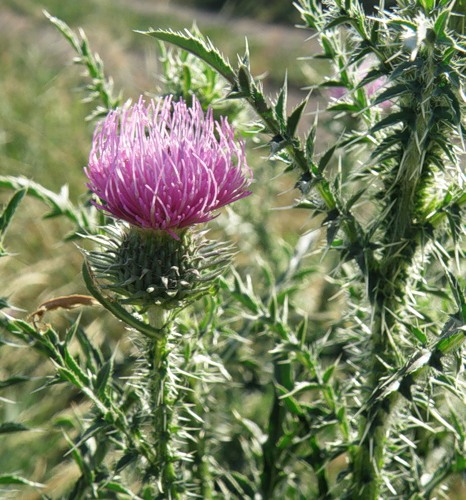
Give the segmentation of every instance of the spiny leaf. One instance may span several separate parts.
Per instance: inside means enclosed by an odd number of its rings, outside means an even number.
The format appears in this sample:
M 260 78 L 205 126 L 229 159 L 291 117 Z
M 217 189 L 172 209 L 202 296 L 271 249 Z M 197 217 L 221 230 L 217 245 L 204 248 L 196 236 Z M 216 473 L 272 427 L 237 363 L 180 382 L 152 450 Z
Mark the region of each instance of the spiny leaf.
M 374 133 L 384 128 L 389 127 L 401 122 L 405 122 L 407 118 L 406 112 L 396 112 L 398 113 L 393 113 L 388 116 L 380 121 L 371 129 L 371 133 Z
M 353 64 L 359 61 L 368 55 L 374 54 L 373 53 L 373 48 L 369 46 L 365 46 L 364 44 L 361 44 L 362 48 L 359 50 L 353 53 L 349 60 L 349 64 Z
M 77 57 L 73 60 L 78 64 L 85 66 L 91 82 L 85 86 L 88 96 L 82 101 L 87 102 L 93 101 L 99 97 L 103 105 L 98 105 L 90 114 L 86 119 L 91 120 L 106 115 L 111 110 L 116 108 L 121 103 L 121 95 L 113 96 L 113 83 L 112 79 L 105 76 L 103 62 L 99 55 L 90 50 L 88 41 L 84 32 L 80 30 L 80 38 L 72 31 L 68 25 L 59 19 L 51 15 L 44 10 L 43 13 L 49 20 L 69 42 L 77 54 Z
M 290 392 L 286 388 L 281 385 L 277 384 L 277 388 L 280 394 L 280 400 L 282 400 L 290 412 L 295 415 L 300 416 L 304 415 L 303 409 L 299 403 L 294 397 L 290 396 Z
M 243 97 L 248 97 L 251 95 L 252 79 L 251 75 L 247 67 L 243 65 L 241 65 L 238 70 L 237 79 L 239 90 L 239 92 L 234 93 L 234 98 Z
M 438 37 L 442 35 L 444 35 L 445 28 L 447 25 L 450 15 L 450 10 L 448 9 L 440 13 L 436 20 L 434 24 L 434 31 Z
M 111 482 L 106 483 L 104 489 L 105 490 L 113 492 L 120 493 L 127 495 L 132 499 L 136 499 L 140 498 L 128 489 L 121 484 L 114 481 L 109 481 Z
M 367 188 L 365 187 L 359 190 L 350 198 L 346 204 L 346 210 L 349 211 L 353 206 L 367 190 Z
M 107 432 L 109 427 L 108 423 L 101 419 L 99 419 L 95 422 L 83 432 L 80 434 L 79 439 L 74 443 L 72 447 L 67 453 L 68 454 L 73 452 L 73 450 L 80 448 L 82 445 L 84 443 L 91 438 L 99 433 L 104 436 Z
M 308 97 L 304 98 L 299 105 L 297 105 L 291 113 L 287 120 L 286 129 L 286 134 L 290 137 L 294 136 L 303 112 L 306 106 L 308 101 Z
M 443 93 L 448 97 L 450 104 L 450 108 L 453 115 L 452 120 L 455 125 L 459 125 L 461 123 L 462 115 L 462 110 L 458 99 L 455 95 L 450 88 L 445 88 L 442 93 Z
M 327 150 L 320 160 L 318 164 L 318 170 L 320 174 L 322 174 L 329 162 L 336 149 L 337 145 L 333 145 L 328 151 Z
M 15 193 L 9 201 L 0 216 L 0 238 L 4 235 L 11 221 L 14 214 L 27 191 L 27 188 L 22 188 Z
M 306 156 L 307 160 L 311 161 L 313 156 L 315 143 L 316 132 L 317 128 L 315 124 L 309 131 L 309 132 L 306 138 Z
M 412 30 L 413 32 L 417 32 L 418 28 L 418 26 L 415 21 L 411 21 L 407 19 L 399 17 L 397 17 L 390 20 L 389 23 L 390 24 L 398 26 L 402 26 Z
M 0 389 L 1 389 L 22 383 L 31 380 L 29 377 L 25 376 L 14 376 L 16 377 L 11 377 L 5 380 L 0 380 Z
M 397 132 L 399 133 L 394 133 L 389 135 L 381 142 L 379 144 L 374 150 L 371 154 L 372 159 L 378 158 L 385 152 L 391 148 L 395 147 L 400 148 L 398 147 L 406 142 L 406 136 L 401 132 Z
M 443 354 L 453 351 L 457 349 L 464 343 L 466 335 L 466 328 L 463 326 L 444 337 L 436 344 L 436 349 Z
M 83 385 L 79 378 L 71 370 L 61 367 L 57 367 L 57 373 L 61 380 L 69 382 L 73 385 L 79 389 L 83 390 Z
M 254 294 L 251 286 L 246 286 L 243 282 L 238 274 L 234 272 L 234 289 L 230 291 L 233 297 L 234 297 L 250 311 L 254 314 L 258 314 L 261 309 L 261 305 L 259 300 Z
M 233 69 L 229 63 L 213 45 L 209 39 L 203 39 L 194 35 L 188 29 L 183 32 L 175 32 L 171 30 L 160 30 L 136 31 L 136 32 L 147 35 L 172 44 L 197 56 L 215 69 L 228 81 L 233 85 L 235 82 L 235 74 Z
M 79 342 L 80 346 L 84 353 L 88 362 L 88 365 L 92 367 L 100 366 L 104 363 L 102 354 L 90 341 L 85 331 L 81 328 L 76 328 L 76 338 Z
M 107 392 L 108 386 L 112 376 L 113 372 L 113 355 L 108 361 L 104 363 L 98 374 L 94 385 L 96 390 L 99 397 L 102 397 Z
M 293 389 L 287 393 L 280 396 L 280 399 L 283 399 L 287 397 L 294 396 L 295 396 L 303 392 L 313 391 L 317 390 L 321 390 L 322 385 L 316 382 L 306 382 L 302 381 L 304 382 L 297 382 Z
M 280 124 L 282 131 L 285 127 L 287 112 L 287 95 L 288 91 L 287 86 L 287 76 L 285 76 L 284 83 L 280 90 L 276 103 L 274 107 L 277 120 Z
M 385 76 L 386 74 L 378 68 L 372 70 L 368 72 L 356 87 L 356 89 L 358 89 L 376 80 Z
M 249 68 L 250 66 L 250 56 L 248 40 L 249 39 L 245 38 L 245 51 L 243 56 L 240 60 L 241 64 L 242 64 Z
M 43 13 L 47 18 L 65 37 L 76 52 L 80 52 L 80 43 L 78 38 L 75 34 L 70 28 L 67 24 L 58 18 L 53 16 L 44 10 Z
M 408 85 L 404 84 L 400 84 L 389 88 L 377 96 L 373 103 L 376 105 L 384 102 L 393 98 L 404 94 L 411 91 Z
M 24 177 L 0 176 L 0 187 L 18 190 L 27 190 L 27 194 L 43 202 L 52 209 L 51 215 L 63 215 L 70 219 L 75 223 L 79 223 L 78 211 L 72 204 L 69 199 L 67 187 L 65 186 L 62 187 L 59 194 L 53 192 L 45 188 L 41 185 Z
M 330 30 L 330 29 L 345 23 L 351 24 L 353 21 L 352 17 L 346 16 L 339 16 L 327 24 L 324 29 L 326 30 Z
M 390 75 L 390 80 L 395 80 L 400 77 L 403 73 L 414 70 L 418 69 L 419 65 L 420 65 L 420 61 L 416 59 L 415 61 L 407 61 L 400 64 L 396 67 Z
M 67 345 L 64 345 L 64 359 L 66 368 L 76 376 L 77 376 L 83 386 L 89 386 L 90 382 L 89 378 L 82 368 L 81 368 L 76 360 L 69 351 Z
M 428 340 L 426 334 L 420 329 L 414 326 L 408 325 L 407 325 L 410 332 L 424 345 L 426 345 Z
M 358 105 L 350 103 L 338 103 L 327 107 L 328 111 L 343 111 L 353 113 L 359 112 L 362 109 Z
M 20 476 L 7 474 L 5 475 L 0 475 L 0 485 L 23 485 L 30 486 L 38 488 L 41 488 L 45 486 L 43 484 L 31 481 Z
M 273 323 L 276 323 L 278 320 L 278 307 L 277 298 L 276 294 L 273 294 L 269 304 L 269 312 L 270 318 Z
M 138 453 L 134 450 L 130 450 L 126 453 L 120 458 L 115 466 L 115 470 L 116 472 L 120 472 L 122 470 L 130 464 L 135 462 L 138 458 Z

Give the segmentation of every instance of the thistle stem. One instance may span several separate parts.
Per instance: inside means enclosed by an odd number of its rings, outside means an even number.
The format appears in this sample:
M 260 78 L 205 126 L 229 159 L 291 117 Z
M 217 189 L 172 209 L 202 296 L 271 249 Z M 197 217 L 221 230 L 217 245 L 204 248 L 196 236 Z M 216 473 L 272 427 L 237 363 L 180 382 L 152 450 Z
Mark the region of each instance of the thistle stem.
M 154 472 L 157 479 L 158 494 L 157 498 L 170 500 L 179 499 L 180 490 L 175 465 L 176 457 L 172 445 L 171 427 L 174 416 L 174 399 L 173 388 L 170 383 L 169 370 L 169 359 L 170 350 L 168 345 L 169 335 L 169 328 L 166 324 L 166 312 L 161 307 L 155 306 L 148 311 L 149 322 L 152 326 L 163 331 L 163 334 L 149 342 L 148 351 L 150 371 L 149 391 L 152 416 L 152 430 L 153 444 L 156 456 L 155 470 Z
M 392 186 L 386 196 L 392 208 L 386 212 L 384 223 L 385 231 L 385 252 L 378 265 L 377 273 L 378 277 L 371 297 L 372 307 L 372 364 L 369 368 L 368 384 L 371 392 L 375 390 L 381 380 L 388 376 L 392 367 L 397 365 L 396 347 L 392 339 L 398 327 L 399 312 L 403 305 L 411 265 L 420 241 L 421 228 L 416 223 L 418 207 L 422 205 L 422 179 L 429 167 L 426 154 L 430 147 L 429 134 L 429 122 L 431 118 L 431 100 L 435 66 L 431 51 L 426 52 L 424 79 L 419 84 L 423 89 L 419 109 L 414 109 L 416 119 L 411 136 L 400 156 L 399 164 L 394 166 L 391 175 Z M 360 441 L 353 454 L 353 482 L 352 499 L 378 500 L 380 494 L 387 436 L 390 426 L 390 418 L 399 396 L 389 401 L 381 402 L 377 401 L 368 407 L 360 427 Z
M 283 477 L 283 463 L 282 451 L 278 445 L 279 441 L 283 436 L 285 432 L 285 423 L 286 411 L 277 389 L 275 388 L 273 401 L 269 416 L 268 427 L 268 436 L 262 447 L 263 457 L 263 467 L 261 475 L 261 491 L 264 499 L 275 498 L 276 489 Z M 292 372 L 290 364 L 284 355 L 280 355 L 274 362 L 274 375 L 277 384 L 291 391 L 292 385 Z

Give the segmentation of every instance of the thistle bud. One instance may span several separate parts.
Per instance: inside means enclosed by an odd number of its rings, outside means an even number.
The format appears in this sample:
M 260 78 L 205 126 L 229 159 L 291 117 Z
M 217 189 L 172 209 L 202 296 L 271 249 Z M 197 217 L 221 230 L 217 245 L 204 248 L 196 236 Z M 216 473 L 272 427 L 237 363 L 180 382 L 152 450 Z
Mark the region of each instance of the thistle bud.
M 166 232 L 142 229 L 121 224 L 107 228 L 106 233 L 94 238 L 99 243 L 100 249 L 85 253 L 101 287 L 120 297 L 120 302 L 139 306 L 146 309 L 154 305 L 167 309 L 183 307 L 196 298 L 211 291 L 214 281 L 229 265 L 232 254 L 231 247 L 222 242 L 211 241 L 205 238 L 205 232 L 194 231 L 190 229 L 183 230 L 176 239 Z

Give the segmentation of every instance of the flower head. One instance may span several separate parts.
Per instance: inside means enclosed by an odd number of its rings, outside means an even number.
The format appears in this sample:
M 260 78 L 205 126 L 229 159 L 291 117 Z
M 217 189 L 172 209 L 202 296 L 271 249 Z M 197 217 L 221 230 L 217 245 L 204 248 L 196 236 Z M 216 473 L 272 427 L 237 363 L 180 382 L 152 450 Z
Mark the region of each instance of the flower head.
M 97 128 L 94 137 L 88 166 L 84 169 L 89 180 L 88 187 L 101 201 L 94 204 L 116 217 L 138 227 L 165 231 L 177 238 L 177 231 L 214 218 L 216 210 L 250 194 L 247 189 L 253 177 L 245 159 L 244 142 L 234 140 L 234 130 L 226 119 L 214 121 L 211 108 L 205 114 L 198 101 L 193 99 L 192 107 L 188 107 L 184 101 L 174 102 L 170 96 L 157 102 L 150 100 L 147 104 L 141 97 L 137 104 L 112 111 Z

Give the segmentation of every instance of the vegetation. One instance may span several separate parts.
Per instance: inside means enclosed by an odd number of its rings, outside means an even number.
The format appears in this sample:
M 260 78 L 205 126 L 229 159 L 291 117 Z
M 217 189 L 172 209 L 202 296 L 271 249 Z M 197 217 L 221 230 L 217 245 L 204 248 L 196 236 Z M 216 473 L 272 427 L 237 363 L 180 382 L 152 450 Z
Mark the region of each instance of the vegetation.
M 31 498 L 184 498 L 191 494 L 204 498 L 452 498 L 465 496 L 457 483 L 465 471 L 466 410 L 463 349 L 466 309 L 464 274 L 464 137 L 466 48 L 461 17 L 453 14 L 462 0 L 398 0 L 397 9 L 368 16 L 356 0 L 330 0 L 323 9 L 315 0 L 299 0 L 297 10 L 306 33 L 318 34 L 322 52 L 309 54 L 311 61 L 291 62 L 289 74 L 311 77 L 308 90 L 316 83 L 310 68 L 330 68 L 321 78 L 317 96 L 329 98 L 326 112 L 310 123 L 306 113 L 315 97 L 312 93 L 290 107 L 287 77 L 277 96 L 267 97 L 262 79 L 255 76 L 253 47 L 244 47 L 238 58 L 227 57 L 210 42 L 202 28 L 176 32 L 176 20 L 154 29 L 155 21 L 118 7 L 140 32 L 126 34 L 118 45 L 121 23 L 107 15 L 110 4 L 102 1 L 97 21 L 67 2 L 49 1 L 48 9 L 68 22 L 86 23 L 87 37 L 56 17 L 47 17 L 70 46 L 83 75 L 58 69 L 66 61 L 54 38 L 32 45 L 27 42 L 49 32 L 34 3 L 22 0 L 4 11 L 16 21 L 36 19 L 21 33 L 19 46 L 4 37 L 0 58 L 8 76 L 0 81 L 7 98 L 0 105 L 1 213 L 0 220 L 2 289 L 0 327 L 0 484 L 5 498 L 31 493 Z M 253 195 L 241 200 L 210 222 L 209 244 L 202 231 L 194 238 L 156 238 L 157 255 L 144 256 L 141 280 L 159 269 L 153 263 L 165 250 L 179 259 L 178 244 L 198 268 L 195 303 L 185 293 L 148 304 L 149 288 L 138 294 L 140 281 L 126 278 L 113 284 L 124 248 L 124 266 L 145 243 L 140 231 L 133 246 L 124 224 L 94 207 L 83 173 L 96 121 L 142 91 L 155 98 L 167 95 L 213 108 L 216 117 L 226 116 L 249 145 L 248 162 L 254 172 Z M 160 60 L 158 79 L 142 75 L 140 49 L 155 46 Z M 237 250 L 230 273 L 217 277 L 230 251 L 222 242 L 233 242 Z M 116 59 L 96 56 L 94 41 Z M 163 271 L 186 272 L 178 262 Z M 189 286 L 189 279 L 177 278 L 179 287 Z

